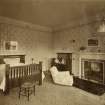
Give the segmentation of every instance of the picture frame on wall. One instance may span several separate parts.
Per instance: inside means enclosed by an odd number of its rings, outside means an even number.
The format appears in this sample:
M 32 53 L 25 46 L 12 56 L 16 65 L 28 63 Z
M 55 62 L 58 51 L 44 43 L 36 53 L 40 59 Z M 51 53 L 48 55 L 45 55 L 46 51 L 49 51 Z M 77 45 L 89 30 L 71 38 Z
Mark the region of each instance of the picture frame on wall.
M 10 51 L 16 51 L 18 48 L 18 42 L 16 41 L 4 41 L 4 49 Z
M 91 47 L 98 47 L 99 46 L 99 42 L 98 39 L 94 39 L 90 38 L 89 40 L 88 38 L 88 46 Z

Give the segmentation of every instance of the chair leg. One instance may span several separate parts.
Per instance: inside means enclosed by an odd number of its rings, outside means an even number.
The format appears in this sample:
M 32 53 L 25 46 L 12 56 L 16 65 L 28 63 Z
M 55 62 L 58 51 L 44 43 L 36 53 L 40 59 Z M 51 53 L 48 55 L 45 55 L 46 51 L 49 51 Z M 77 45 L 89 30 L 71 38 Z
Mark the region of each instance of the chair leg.
M 39 82 L 39 85 L 42 85 L 42 80 L 40 78 Z
M 20 98 L 21 88 L 20 86 L 19 93 L 19 100 Z
M 35 85 L 33 86 L 34 92 L 34 97 L 35 95 Z
M 29 88 L 27 92 L 28 92 L 28 102 L 29 100 Z

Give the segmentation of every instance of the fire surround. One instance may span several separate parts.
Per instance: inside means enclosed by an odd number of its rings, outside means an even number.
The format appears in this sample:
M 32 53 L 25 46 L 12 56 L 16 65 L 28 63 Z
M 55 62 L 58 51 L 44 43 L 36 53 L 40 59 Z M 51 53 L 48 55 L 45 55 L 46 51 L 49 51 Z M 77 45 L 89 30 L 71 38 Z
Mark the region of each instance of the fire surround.
M 81 53 L 79 57 L 79 76 L 77 76 L 75 77 L 74 75 L 74 86 L 89 92 L 93 93 L 97 95 L 103 95 L 101 94 L 105 93 L 105 75 L 104 77 L 105 71 L 105 53 Z M 85 74 L 83 69 L 85 69 L 83 68 L 87 69 L 87 71 L 89 71 L 89 73 L 92 75 L 89 75 Z M 99 76 L 97 77 L 101 77 L 101 79 L 97 80 L 99 78 L 95 78 L 98 76 L 93 76 L 93 74 L 92 73 L 97 73 L 95 74 Z M 88 70 L 90 70 L 93 72 L 91 72 Z M 84 65 L 85 63 L 85 67 Z M 102 73 L 99 73 L 100 72 Z
M 96 83 L 105 84 L 105 60 L 100 60 L 96 59 L 98 60 L 94 59 L 81 59 L 81 79 L 85 79 L 89 81 L 96 82 Z

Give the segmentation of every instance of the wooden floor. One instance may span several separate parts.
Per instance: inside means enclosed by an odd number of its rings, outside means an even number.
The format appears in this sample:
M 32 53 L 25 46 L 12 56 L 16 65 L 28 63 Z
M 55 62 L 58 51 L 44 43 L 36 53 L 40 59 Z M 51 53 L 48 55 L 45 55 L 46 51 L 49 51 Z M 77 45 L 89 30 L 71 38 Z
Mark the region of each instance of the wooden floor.
M 19 89 L 18 88 L 12 89 L 12 90 L 8 96 L 4 96 L 3 94 L 0 94 L 0 105 L 105 105 L 105 94 L 104 94 L 100 96 L 95 95 L 82 90 L 74 87 L 64 86 L 56 85 L 51 82 L 51 80 L 49 80 L 45 79 L 43 84 L 42 86 L 38 86 L 37 84 L 36 89 L 36 95 L 31 95 L 30 98 L 29 102 L 28 102 L 26 97 L 22 96 L 19 101 L 18 97 L 18 93 Z

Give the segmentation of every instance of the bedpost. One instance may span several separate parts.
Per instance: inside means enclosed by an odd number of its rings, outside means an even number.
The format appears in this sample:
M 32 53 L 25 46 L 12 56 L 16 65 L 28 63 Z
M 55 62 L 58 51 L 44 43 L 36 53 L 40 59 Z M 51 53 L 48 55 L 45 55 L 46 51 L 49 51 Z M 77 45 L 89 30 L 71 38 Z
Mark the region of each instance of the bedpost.
M 39 65 L 40 74 L 39 85 L 42 85 L 42 62 L 40 60 Z
M 6 80 L 6 85 L 5 90 L 5 94 L 9 94 L 10 89 L 9 88 L 9 71 L 10 67 L 7 63 L 6 66 L 6 72 L 5 70 L 6 74 L 5 72 Z

